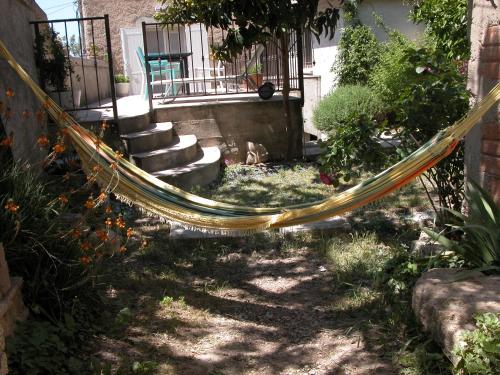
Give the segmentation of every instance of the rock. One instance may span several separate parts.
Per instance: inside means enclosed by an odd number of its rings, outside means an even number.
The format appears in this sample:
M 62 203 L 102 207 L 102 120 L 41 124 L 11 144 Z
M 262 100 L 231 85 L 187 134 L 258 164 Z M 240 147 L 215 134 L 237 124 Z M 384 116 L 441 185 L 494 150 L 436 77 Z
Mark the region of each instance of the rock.
M 455 366 L 458 360 L 452 354 L 453 348 L 459 343 L 462 332 L 466 330 L 475 330 L 474 318 L 475 313 L 484 312 L 500 313 L 500 276 L 486 276 L 479 272 L 462 281 L 453 281 L 459 276 L 469 271 L 450 269 L 433 269 L 423 274 L 418 280 L 413 291 L 412 305 L 414 313 L 426 332 L 430 333 L 436 342 L 440 344 L 444 352 Z
M 424 257 L 428 256 L 435 255 L 442 251 L 444 247 L 437 242 L 432 240 L 428 234 L 422 231 L 420 235 L 418 240 L 412 242 L 411 248 L 411 252 L 418 257 Z

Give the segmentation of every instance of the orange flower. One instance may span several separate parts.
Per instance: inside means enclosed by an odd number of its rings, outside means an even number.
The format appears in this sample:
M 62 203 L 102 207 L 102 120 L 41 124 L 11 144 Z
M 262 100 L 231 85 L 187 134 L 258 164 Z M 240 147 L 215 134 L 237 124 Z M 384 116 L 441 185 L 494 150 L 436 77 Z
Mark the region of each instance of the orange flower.
M 44 109 L 48 109 L 50 106 L 50 100 L 48 97 L 44 102 L 42 106 L 43 106 Z
M 94 142 L 95 145 L 98 150 L 101 144 L 101 140 L 97 138 Z
M 101 192 L 97 198 L 98 201 L 102 201 L 101 202 L 106 200 L 108 196 L 106 192 L 102 191 L 104 192 Z
M 9 199 L 5 205 L 4 208 L 8 211 L 12 213 L 16 213 L 18 210 L 20 206 L 17 204 L 11 199 Z
M 116 219 L 115 224 L 116 226 L 121 229 L 125 228 L 126 223 L 125 222 L 122 216 L 120 216 Z
M 42 122 L 44 120 L 44 116 L 45 112 L 42 110 L 38 110 L 36 113 L 36 118 L 38 122 Z
M 37 142 L 40 147 L 47 147 L 49 143 L 48 137 L 45 135 L 40 135 L 42 136 L 38 137 Z
M 126 233 L 127 237 L 128 238 L 132 237 L 134 234 L 134 232 L 132 228 L 128 228 Z
M 63 144 L 59 143 L 58 142 L 55 146 L 54 144 L 53 151 L 57 154 L 59 154 L 64 152 L 65 150 L 65 146 Z
M 120 160 L 122 157 L 123 159 L 123 154 L 121 152 L 117 151 L 116 150 L 114 154 L 115 158 L 115 159 Z
M 12 146 L 13 142 L 13 138 L 11 137 L 4 137 L 0 142 L 0 146 L 8 147 Z
M 80 238 L 81 234 L 81 233 L 80 229 L 76 228 L 75 227 L 72 231 L 72 236 L 75 238 Z M 82 243 L 82 247 L 83 249 L 83 245 Z
M 58 198 L 59 202 L 63 205 L 67 204 L 68 202 L 68 198 L 63 194 L 61 194 Z
M 119 250 L 120 254 L 122 254 L 126 252 L 127 250 L 127 248 L 123 245 L 121 246 L 120 246 Z
M 108 129 L 109 127 L 109 125 L 108 125 L 106 120 L 104 120 L 101 125 L 101 129 L 104 130 Z
M 102 171 L 102 167 L 99 165 L 97 165 L 93 167 L 92 171 L 96 173 L 96 174 Z
M 106 213 L 112 213 L 113 211 L 111 206 L 109 204 L 107 207 L 106 205 L 105 212 Z
M 88 241 L 84 241 L 81 245 L 81 249 L 84 251 L 86 251 L 90 250 L 91 246 L 90 242 Z
M 97 238 L 103 242 L 107 241 L 108 239 L 108 233 L 106 231 L 100 230 L 95 231 Z
M 84 256 L 80 258 L 80 262 L 85 265 L 86 265 L 90 264 L 92 260 L 91 259 L 89 256 Z
M 119 167 L 118 166 L 117 162 L 112 162 L 110 165 L 111 169 L 115 170 Z
M 24 119 L 28 119 L 30 116 L 30 112 L 28 110 L 24 110 L 22 113 L 23 120 Z
M 92 197 L 89 197 L 85 203 L 85 205 L 84 203 L 85 208 L 89 209 L 93 209 L 95 206 L 94 202 Z
M 14 96 L 14 92 L 12 88 L 9 87 L 6 91 L 6 93 L 7 97 L 13 98 L 12 97 Z
M 111 218 L 107 218 L 105 221 L 105 225 L 108 227 L 111 227 L 113 223 L 112 219 Z

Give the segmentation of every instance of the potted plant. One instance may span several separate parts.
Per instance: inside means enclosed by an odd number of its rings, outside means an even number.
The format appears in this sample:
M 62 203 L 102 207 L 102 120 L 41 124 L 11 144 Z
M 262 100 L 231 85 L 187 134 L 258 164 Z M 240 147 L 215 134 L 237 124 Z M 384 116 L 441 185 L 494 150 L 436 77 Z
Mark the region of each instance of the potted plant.
M 129 96 L 130 83 L 129 79 L 126 75 L 122 74 L 118 74 L 116 75 L 115 76 L 115 81 L 116 95 L 119 97 Z
M 262 65 L 260 64 L 252 64 L 251 66 L 247 68 L 246 72 L 247 76 L 247 84 L 249 88 L 256 89 L 261 86 L 263 82 Z
M 73 73 L 71 62 L 65 51 L 64 45 L 58 33 L 49 27 L 47 31 L 40 34 L 36 41 L 35 52 L 36 50 L 36 57 L 41 78 L 45 87 L 52 99 L 66 109 L 78 108 L 80 106 L 81 90 L 76 90 L 73 92 L 69 89 L 67 83 L 69 75 Z

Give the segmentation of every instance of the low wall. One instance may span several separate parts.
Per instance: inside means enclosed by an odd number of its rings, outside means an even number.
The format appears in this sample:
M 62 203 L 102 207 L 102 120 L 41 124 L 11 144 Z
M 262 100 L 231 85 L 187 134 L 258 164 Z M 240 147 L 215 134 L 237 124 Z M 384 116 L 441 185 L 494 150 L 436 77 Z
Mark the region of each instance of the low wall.
M 95 63 L 93 59 L 85 58 L 81 59 L 77 57 L 71 57 L 71 61 L 73 69 L 73 73 L 71 74 L 71 78 L 73 85 L 73 94 L 76 98 L 80 90 L 81 101 L 80 99 L 80 106 L 85 106 L 97 103 L 99 96 L 102 100 L 111 97 L 111 83 L 113 78 L 110 79 L 109 74 L 109 67 L 107 61 L 97 60 L 95 67 L 94 63 Z M 69 88 L 70 79 L 67 83 Z
M 302 135 L 303 123 L 300 99 L 292 97 L 290 101 L 292 126 L 291 135 L 286 130 L 284 118 L 282 97 L 278 95 L 266 101 L 255 96 L 243 98 L 233 97 L 231 99 L 207 102 L 170 104 L 164 108 L 155 109 L 155 118 L 157 122 L 170 121 L 174 123 L 174 128 L 178 134 L 195 134 L 202 145 L 218 145 L 226 158 L 243 163 L 246 158 L 246 142 L 254 142 L 264 144 L 272 160 L 280 160 L 287 159 L 288 151 L 290 146 L 292 157 L 302 157 Z
M 45 132 L 45 123 L 40 123 L 34 114 L 41 106 L 39 102 L 28 88 L 11 68 L 6 61 L 0 58 L 0 100 L 6 107 L 10 107 L 12 116 L 6 125 L 7 134 L 12 135 L 13 139 L 12 151 L 15 158 L 25 160 L 34 163 L 41 161 L 45 156 L 45 152 L 38 147 L 36 142 L 41 133 Z M 28 73 L 31 77 L 38 81 L 38 76 L 34 57 L 32 29 L 28 21 L 47 19 L 46 15 L 38 6 L 34 0 L 0 0 L 0 7 L 2 15 L 0 23 L 0 38 L 17 61 Z M 5 92 L 9 88 L 13 89 L 14 94 L 13 98 L 6 98 Z M 23 116 L 23 111 L 27 111 L 29 116 Z

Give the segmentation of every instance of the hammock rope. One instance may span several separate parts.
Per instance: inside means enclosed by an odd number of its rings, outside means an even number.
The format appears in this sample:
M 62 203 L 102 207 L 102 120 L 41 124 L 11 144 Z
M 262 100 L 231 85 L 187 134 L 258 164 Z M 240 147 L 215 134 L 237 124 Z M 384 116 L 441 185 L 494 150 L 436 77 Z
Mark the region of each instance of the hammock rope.
M 80 125 L 57 105 L 31 78 L 27 73 L 15 60 L 0 40 L 0 54 L 40 100 L 47 112 L 61 128 L 65 129 L 82 161 L 82 166 L 86 173 L 94 175 L 99 185 L 107 187 L 122 201 L 135 205 L 144 211 L 189 228 L 196 228 L 217 233 L 235 232 L 246 233 L 319 221 L 350 211 L 381 198 L 405 185 L 435 165 L 450 154 L 459 142 L 500 98 L 500 84 L 497 84 L 485 98 L 472 109 L 466 117 L 438 133 L 424 145 L 396 164 L 356 186 L 321 201 L 305 204 L 276 208 L 260 208 L 240 206 L 211 200 L 189 193 L 156 178 L 119 156 L 92 133 Z M 95 166 L 99 169 L 99 173 L 93 173 Z

